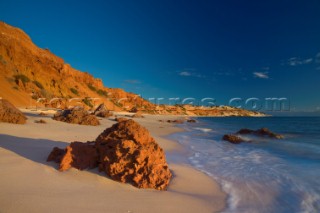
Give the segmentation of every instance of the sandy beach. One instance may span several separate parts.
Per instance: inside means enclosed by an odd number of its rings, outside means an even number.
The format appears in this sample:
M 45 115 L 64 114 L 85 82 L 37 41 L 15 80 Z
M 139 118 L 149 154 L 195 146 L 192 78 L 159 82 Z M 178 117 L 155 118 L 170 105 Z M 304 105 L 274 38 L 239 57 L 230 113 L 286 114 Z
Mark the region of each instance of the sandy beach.
M 226 195 L 215 181 L 204 174 L 196 170 L 182 160 L 185 152 L 182 146 L 177 142 L 166 139 L 165 136 L 183 130 L 172 124 L 159 122 L 158 120 L 173 119 L 177 116 L 147 115 L 143 118 L 135 118 L 140 124 L 147 128 L 158 143 L 165 151 L 170 168 L 174 175 L 167 191 L 161 191 L 146 189 L 138 189 L 128 184 L 119 183 L 107 178 L 104 173 L 100 173 L 97 169 L 82 171 L 71 169 L 63 173 L 57 170 L 58 165 L 52 162 L 46 162 L 46 158 L 54 146 L 65 148 L 70 142 L 77 141 L 85 142 L 93 140 L 105 129 L 116 123 L 111 119 L 100 119 L 101 125 L 97 126 L 85 126 L 65 123 L 52 120 L 50 112 L 47 116 L 38 116 L 40 111 L 21 109 L 28 117 L 27 124 L 23 125 L 0 123 L 0 167 L 1 171 L 0 182 L 0 212 L 113 212 L 192 212 L 220 212 L 225 206 Z M 47 124 L 38 124 L 33 121 L 41 119 L 46 120 Z

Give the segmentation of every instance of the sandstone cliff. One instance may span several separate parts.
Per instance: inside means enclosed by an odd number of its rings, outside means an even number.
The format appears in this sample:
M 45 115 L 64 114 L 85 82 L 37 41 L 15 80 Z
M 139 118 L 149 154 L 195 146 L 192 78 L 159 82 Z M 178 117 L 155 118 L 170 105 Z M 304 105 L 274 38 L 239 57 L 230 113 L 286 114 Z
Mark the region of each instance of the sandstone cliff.
M 116 103 L 120 99 L 126 99 L 127 108 L 133 107 L 134 102 L 138 102 L 142 105 L 148 106 L 150 103 L 134 94 L 125 92 L 121 89 L 105 88 L 101 80 L 96 78 L 88 73 L 79 71 L 73 68 L 62 59 L 51 53 L 49 49 L 41 49 L 34 44 L 28 35 L 18 28 L 13 27 L 3 22 L 0 22 L 0 85 L 1 83 L 0 97 L 5 98 L 17 106 L 28 106 L 32 104 L 34 106 L 39 98 L 43 98 L 39 106 L 49 105 L 53 107 L 58 106 L 61 108 L 80 103 L 89 108 L 95 104 L 95 102 L 104 103 L 108 109 L 120 111 L 124 109 L 123 103 Z M 49 102 L 53 98 L 65 98 L 63 99 Z M 101 100 L 86 99 L 84 97 L 98 98 Z M 78 100 L 70 101 L 70 98 L 81 98 Z
M 103 103 L 108 110 L 117 111 L 128 111 L 135 112 L 139 114 L 167 114 L 197 116 L 264 116 L 264 114 L 230 107 L 197 107 L 189 105 L 179 105 L 175 106 L 161 105 L 156 105 L 142 98 L 135 94 L 127 92 L 118 88 L 111 88 L 105 87 L 100 79 L 95 78 L 88 73 L 79 71 L 66 64 L 63 59 L 51 53 L 49 49 L 43 49 L 36 46 L 27 34 L 20 29 L 9 25 L 0 21 L 0 97 L 5 98 L 18 107 L 35 106 L 60 108 L 64 109 L 77 105 L 81 105 L 87 109 L 93 108 L 99 104 Z

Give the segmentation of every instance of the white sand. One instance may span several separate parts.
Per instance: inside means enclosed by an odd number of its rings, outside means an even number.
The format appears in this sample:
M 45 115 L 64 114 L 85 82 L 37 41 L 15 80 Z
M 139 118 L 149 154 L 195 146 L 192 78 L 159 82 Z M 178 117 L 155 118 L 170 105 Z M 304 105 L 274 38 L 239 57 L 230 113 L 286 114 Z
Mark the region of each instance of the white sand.
M 111 212 L 119 212 L 123 213 L 134 212 L 216 212 L 224 208 L 226 196 L 221 190 L 217 183 L 207 176 L 186 164 L 175 161 L 169 162 L 169 168 L 175 173 L 167 192 L 147 189 L 138 189 L 130 185 L 116 182 L 107 178 L 104 173 L 100 173 L 96 170 L 80 171 L 74 169 L 64 172 L 57 171 L 57 164 L 52 162 L 48 163 L 46 159 L 53 147 L 66 147 L 71 141 L 82 141 L 93 140 L 106 128 L 111 126 L 114 122 L 108 119 L 101 119 L 102 125 L 95 127 L 69 124 L 52 120 L 50 117 L 36 116 L 40 112 L 24 111 L 28 117 L 27 125 L 19 125 L 0 123 L 0 213 L 17 212 Z M 182 155 L 181 146 L 176 142 L 161 137 L 181 130 L 171 124 L 158 122 L 159 119 L 167 120 L 169 116 L 148 116 L 144 118 L 135 119 L 149 130 L 158 143 L 166 151 L 167 155 Z M 41 119 L 45 120 L 48 124 L 37 124 L 33 121 Z

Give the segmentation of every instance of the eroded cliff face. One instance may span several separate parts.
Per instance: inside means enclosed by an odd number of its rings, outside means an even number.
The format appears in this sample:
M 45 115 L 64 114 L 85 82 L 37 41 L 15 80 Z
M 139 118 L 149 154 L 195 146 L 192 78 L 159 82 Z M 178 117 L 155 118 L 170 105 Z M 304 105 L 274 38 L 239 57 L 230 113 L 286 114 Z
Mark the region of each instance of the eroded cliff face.
M 11 26 L 3 22 L 0 22 L 0 82 L 1 84 L 0 97 L 4 97 L 18 106 L 27 106 L 35 102 L 40 98 L 44 99 L 37 105 L 47 105 L 53 102 L 46 101 L 55 98 L 64 98 L 69 100 L 56 101 L 53 105 L 58 105 L 62 108 L 75 104 L 75 102 L 81 102 L 84 106 L 89 107 L 92 105 L 103 102 L 108 108 L 118 111 L 123 110 L 124 100 L 126 100 L 126 105 L 130 108 L 134 105 L 133 101 L 138 101 L 145 105 L 151 104 L 134 94 L 126 92 L 120 89 L 115 89 L 104 87 L 101 79 L 95 78 L 88 73 L 79 71 L 66 64 L 63 59 L 51 53 L 49 49 L 42 49 L 36 46 L 27 34 L 20 29 Z M 100 99 L 95 101 L 89 99 L 82 101 L 85 97 L 96 98 Z M 81 100 L 70 101 L 71 98 L 81 98 Z

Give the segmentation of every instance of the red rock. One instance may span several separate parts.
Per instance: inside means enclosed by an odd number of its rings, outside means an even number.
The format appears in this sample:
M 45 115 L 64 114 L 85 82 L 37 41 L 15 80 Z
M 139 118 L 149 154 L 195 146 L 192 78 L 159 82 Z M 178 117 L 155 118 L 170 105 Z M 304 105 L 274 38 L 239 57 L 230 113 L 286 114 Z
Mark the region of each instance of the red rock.
M 35 120 L 35 123 L 44 124 L 48 123 L 44 120 L 42 119 L 38 120 Z
M 134 113 L 138 112 L 138 109 L 135 107 L 134 107 L 128 112 L 133 112 Z
M 54 147 L 50 154 L 49 155 L 47 159 L 48 163 L 49 161 L 53 161 L 57 163 L 60 163 L 62 159 L 66 152 L 64 149 L 61 149 L 57 147 Z
M 72 167 L 79 169 L 79 170 L 90 169 L 94 168 L 98 166 L 98 154 L 94 142 L 89 142 L 85 143 L 79 142 L 73 142 L 68 146 L 67 146 L 65 150 L 60 149 L 56 147 L 53 150 L 50 154 L 47 160 L 48 161 L 54 161 L 60 164 L 59 171 L 63 171 L 67 170 Z
M 27 119 L 25 115 L 13 105 L 8 101 L 4 99 L 0 99 L 0 122 L 4 122 L 18 124 L 25 124 Z
M 106 118 L 113 116 L 113 115 L 114 114 L 109 111 L 100 111 L 95 114 L 95 115 L 99 117 Z
M 58 112 L 54 115 L 53 119 L 59 121 L 75 124 L 85 125 L 89 125 L 96 126 L 101 124 L 95 115 L 90 115 L 87 111 L 80 107 L 74 107 L 76 108 L 64 110 L 60 112 Z
M 180 119 L 178 120 L 167 120 L 168 123 L 170 123 L 183 124 L 184 122 L 184 120 Z
M 106 172 L 108 176 L 117 181 L 129 183 L 139 188 L 152 188 L 160 190 L 166 190 L 172 176 L 170 171 L 166 162 L 164 151 L 159 146 L 151 136 L 148 131 L 133 120 L 125 120 L 114 125 L 110 128 L 106 129 L 96 140 L 96 144 L 100 157 L 100 162 L 99 169 Z
M 65 171 L 72 167 L 82 170 L 82 169 L 93 168 L 99 165 L 100 171 L 104 171 L 111 179 L 130 184 L 139 188 L 152 188 L 160 190 L 165 190 L 170 182 L 172 175 L 168 167 L 163 149 L 162 150 L 149 133 L 148 130 L 141 126 L 133 120 L 123 119 L 123 120 L 107 129 L 97 137 L 96 141 L 84 143 L 78 142 L 73 142 L 64 150 L 55 147 L 48 157 L 47 161 L 54 161 L 60 163 L 59 171 Z
M 144 118 L 144 117 L 141 112 L 138 112 L 136 113 L 130 117 L 134 118 Z
M 93 115 L 95 115 L 99 117 L 107 118 L 112 116 L 113 114 L 108 110 L 107 109 L 105 105 L 105 104 L 102 103 L 102 105 L 101 103 L 93 113 Z
M 120 122 L 128 120 L 127 118 L 121 117 L 117 117 L 116 116 L 115 121 Z

